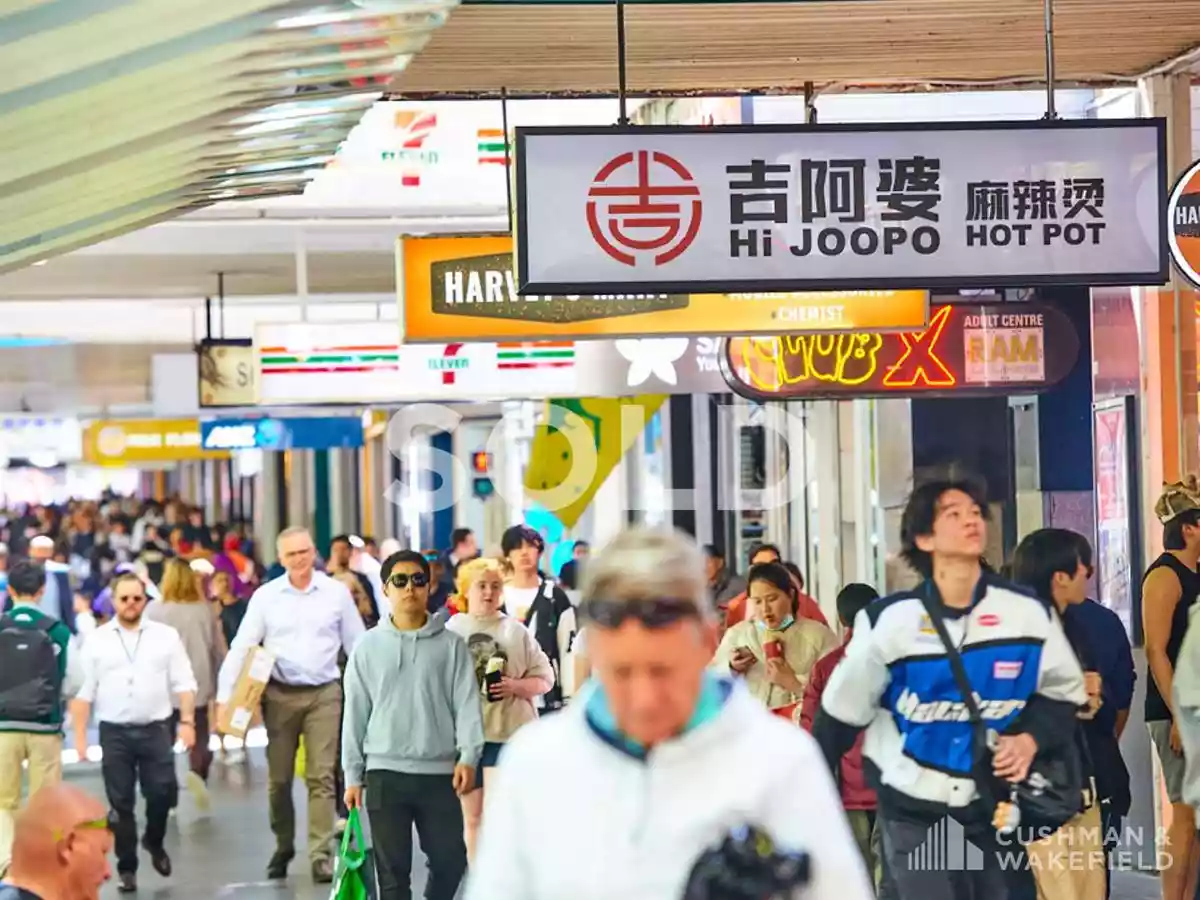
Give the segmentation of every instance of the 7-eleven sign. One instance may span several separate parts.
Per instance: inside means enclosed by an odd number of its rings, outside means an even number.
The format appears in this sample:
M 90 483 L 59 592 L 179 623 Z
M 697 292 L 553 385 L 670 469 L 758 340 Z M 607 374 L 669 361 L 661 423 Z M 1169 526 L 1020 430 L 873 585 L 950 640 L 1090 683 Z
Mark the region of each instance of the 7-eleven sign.
M 435 150 L 425 150 L 425 143 L 437 127 L 437 115 L 433 112 L 418 110 L 404 110 L 394 113 L 394 124 L 398 145 L 396 149 L 383 151 L 382 160 L 386 162 L 396 162 L 402 164 L 401 181 L 402 186 L 416 187 L 420 185 L 420 172 L 424 166 L 438 164 L 440 154 Z

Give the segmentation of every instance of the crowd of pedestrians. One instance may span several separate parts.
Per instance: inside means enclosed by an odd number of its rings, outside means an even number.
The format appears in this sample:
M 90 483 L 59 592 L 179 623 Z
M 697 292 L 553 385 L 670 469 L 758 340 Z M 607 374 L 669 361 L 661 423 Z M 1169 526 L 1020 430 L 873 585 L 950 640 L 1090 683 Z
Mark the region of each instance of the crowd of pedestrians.
M 185 782 L 202 810 L 209 806 L 210 738 L 251 650 L 262 646 L 275 660 L 260 712 L 267 737 L 267 817 L 276 842 L 267 877 L 284 880 L 298 849 L 292 791 L 301 746 L 307 802 L 306 854 L 312 880 L 329 884 L 336 874 L 335 837 L 350 811 L 370 818 L 376 889 L 383 900 L 411 897 L 413 829 L 428 860 L 427 899 L 452 900 L 465 884 L 467 900 L 694 896 L 747 827 L 780 853 L 812 861 L 792 869 L 814 899 L 1100 900 L 1109 894 L 1111 857 L 1132 797 L 1119 740 L 1129 718 L 1135 677 L 1126 625 L 1088 595 L 1093 549 L 1079 533 L 1045 527 L 1026 536 L 999 572 L 986 562 L 988 497 L 973 478 L 952 474 L 917 485 L 902 516 L 902 552 L 917 585 L 882 597 L 871 584 L 845 584 L 826 613 L 806 591 L 802 571 L 768 543 L 752 547 L 742 576 L 719 549 L 668 531 L 630 529 L 594 554 L 583 541 L 561 573 L 546 573 L 542 535 L 518 524 L 485 554 L 469 529 L 458 529 L 444 552 L 406 550 L 351 535 L 335 536 L 322 558 L 306 528 L 287 528 L 277 537 L 277 572 L 264 572 L 236 529 L 206 529 L 194 511 L 111 500 L 99 514 L 32 511 L 8 524 L 5 615 L 0 624 L 0 855 L 25 897 L 53 900 L 55 878 L 106 879 L 105 840 L 113 845 L 119 889 L 135 892 L 141 851 L 163 877 L 173 872 L 163 837 L 179 795 L 174 747 L 189 751 Z M 1163 898 L 1189 900 L 1194 891 L 1200 739 L 1200 638 L 1188 633 L 1189 615 L 1200 592 L 1200 486 L 1191 480 L 1167 486 L 1157 506 L 1165 551 L 1145 573 L 1143 607 L 1148 665 L 1146 717 L 1173 810 Z M 90 817 L 95 802 L 60 785 L 62 733 L 70 728 L 82 757 L 93 720 L 98 726 L 109 815 Z M 930 847 L 953 827 L 965 843 L 968 865 L 930 865 Z M 41 843 L 48 826 L 78 842 L 80 854 L 48 861 Z M 18 817 L 24 763 L 33 800 Z M 134 799 L 140 785 L 146 819 L 139 830 Z

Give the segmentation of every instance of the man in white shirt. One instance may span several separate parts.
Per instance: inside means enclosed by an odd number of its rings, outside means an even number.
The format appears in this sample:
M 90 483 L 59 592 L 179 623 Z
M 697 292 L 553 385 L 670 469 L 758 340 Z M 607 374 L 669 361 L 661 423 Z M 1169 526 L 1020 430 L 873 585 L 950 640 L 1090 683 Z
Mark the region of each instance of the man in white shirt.
M 261 586 L 252 597 L 243 620 L 219 674 L 217 698 L 219 722 L 223 719 L 221 708 L 228 702 L 249 651 L 259 644 L 275 658 L 275 667 L 263 698 L 264 723 L 268 736 L 269 819 L 278 846 L 268 865 L 268 878 L 282 880 L 295 853 L 295 816 L 292 793 L 299 739 L 304 737 L 308 796 L 308 850 L 314 881 L 328 884 L 332 879 L 331 841 L 334 825 L 337 756 L 342 705 L 339 652 L 349 654 L 366 630 L 348 588 L 315 568 L 316 553 L 310 533 L 302 527 L 290 527 L 279 534 L 276 551 L 286 574 Z
M 99 725 L 103 780 L 112 812 L 118 868 L 118 888 L 123 894 L 137 891 L 138 847 L 135 807 L 137 786 L 140 781 L 146 804 L 146 826 L 141 843 L 150 855 L 153 867 L 163 878 L 171 875 L 172 865 L 163 845 L 170 810 L 175 804 L 178 792 L 174 756 L 175 737 L 189 750 L 195 743 L 195 677 L 180 636 L 174 628 L 142 618 L 148 600 L 143 583 L 135 574 L 118 575 L 111 586 L 115 618 L 95 631 L 83 647 L 83 685 L 72 707 L 76 748 L 81 758 L 86 758 L 88 721 L 94 706 Z M 171 726 L 176 696 L 180 713 L 178 732 Z

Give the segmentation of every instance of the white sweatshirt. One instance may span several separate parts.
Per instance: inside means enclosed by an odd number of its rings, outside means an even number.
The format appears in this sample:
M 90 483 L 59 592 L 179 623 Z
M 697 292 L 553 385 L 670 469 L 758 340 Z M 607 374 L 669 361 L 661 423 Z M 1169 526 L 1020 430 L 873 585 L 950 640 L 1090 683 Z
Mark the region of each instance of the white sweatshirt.
M 586 720 L 583 701 L 522 729 L 508 742 L 488 791 L 477 856 L 468 877 L 464 900 L 673 900 L 680 897 L 696 859 L 736 826 L 757 825 L 771 835 L 779 846 L 807 851 L 812 859 L 813 878 L 804 900 L 872 900 L 874 895 L 830 775 L 818 747 L 806 732 L 769 713 L 738 684 L 716 718 L 653 750 L 645 761 L 619 750 L 597 734 Z

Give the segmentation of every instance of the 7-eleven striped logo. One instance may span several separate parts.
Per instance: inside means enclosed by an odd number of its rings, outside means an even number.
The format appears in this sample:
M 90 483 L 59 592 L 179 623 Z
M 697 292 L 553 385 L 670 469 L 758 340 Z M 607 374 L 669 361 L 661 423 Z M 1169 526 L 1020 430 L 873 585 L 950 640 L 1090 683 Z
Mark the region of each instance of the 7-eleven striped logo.
M 430 369 L 441 372 L 442 385 L 454 385 L 456 381 L 456 372 L 469 367 L 469 359 L 459 355 L 464 343 L 457 342 L 444 345 L 441 359 L 434 358 L 429 360 Z
M 384 151 L 383 156 L 384 161 L 397 161 L 405 164 L 401 174 L 401 186 L 415 187 L 420 185 L 420 170 L 423 166 L 438 163 L 438 152 L 424 150 L 426 140 L 437 127 L 437 113 L 415 110 L 402 110 L 394 114 L 394 126 L 399 133 L 400 148 L 395 151 Z

